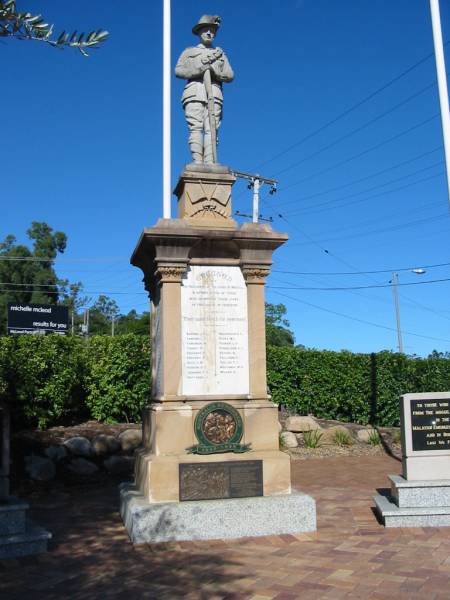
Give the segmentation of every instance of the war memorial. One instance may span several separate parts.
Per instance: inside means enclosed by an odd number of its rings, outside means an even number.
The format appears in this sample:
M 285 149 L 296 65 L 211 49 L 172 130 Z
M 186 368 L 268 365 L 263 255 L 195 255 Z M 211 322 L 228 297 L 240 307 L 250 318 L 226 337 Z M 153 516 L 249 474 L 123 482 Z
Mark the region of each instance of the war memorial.
M 143 415 L 143 446 L 136 456 L 135 486 L 124 484 L 121 490 L 121 513 L 132 542 L 227 538 L 311 531 L 316 529 L 315 501 L 311 497 L 291 489 L 290 456 L 280 451 L 277 407 L 272 402 L 267 390 L 264 287 L 271 268 L 274 251 L 287 241 L 288 235 L 274 231 L 267 224 L 249 223 L 240 226 L 232 219 L 232 189 L 236 179 L 232 168 L 219 163 L 217 157 L 217 131 L 221 123 L 223 101 L 222 84 L 233 81 L 233 70 L 223 50 L 212 45 L 220 24 L 220 17 L 204 15 L 192 29 L 201 43 L 182 52 L 176 67 L 176 75 L 187 81 L 182 98 L 189 134 L 189 143 L 192 159 L 181 174 L 175 189 L 178 200 L 178 219 L 159 219 L 156 225 L 143 231 L 130 262 L 142 270 L 146 289 L 151 299 L 152 329 L 152 385 L 151 402 Z

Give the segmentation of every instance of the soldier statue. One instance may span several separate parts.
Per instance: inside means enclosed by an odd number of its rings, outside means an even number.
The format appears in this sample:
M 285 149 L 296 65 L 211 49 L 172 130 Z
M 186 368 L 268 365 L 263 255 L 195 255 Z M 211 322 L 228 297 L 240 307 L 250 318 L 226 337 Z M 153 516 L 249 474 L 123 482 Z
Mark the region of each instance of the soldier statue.
M 210 165 L 217 164 L 217 132 L 221 123 L 223 102 L 222 83 L 227 83 L 233 81 L 234 73 L 224 52 L 221 48 L 213 47 L 213 42 L 220 24 L 220 16 L 203 15 L 191 31 L 200 38 L 200 43 L 196 46 L 185 49 L 178 60 L 175 72 L 177 77 L 188 80 L 182 96 L 182 103 L 189 129 L 189 144 L 194 163 Z

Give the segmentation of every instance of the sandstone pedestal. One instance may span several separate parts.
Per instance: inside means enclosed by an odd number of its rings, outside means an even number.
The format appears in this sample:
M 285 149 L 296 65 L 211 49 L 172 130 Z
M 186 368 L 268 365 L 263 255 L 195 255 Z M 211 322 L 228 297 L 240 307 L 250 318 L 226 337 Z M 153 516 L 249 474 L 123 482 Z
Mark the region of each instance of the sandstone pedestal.
M 284 501 L 307 507 L 305 523 L 300 527 L 298 519 L 286 522 L 279 532 L 312 531 L 315 527 L 315 505 L 313 500 L 301 494 L 291 495 L 290 457 L 279 450 L 277 409 L 267 394 L 264 285 L 272 263 L 272 253 L 287 240 L 287 235 L 273 231 L 269 225 L 247 224 L 238 227 L 231 217 L 231 190 L 235 178 L 225 167 L 216 166 L 203 172 L 186 170 L 181 176 L 175 191 L 179 199 L 179 219 L 160 219 L 155 226 L 143 232 L 131 260 L 132 264 L 141 268 L 151 300 L 152 356 L 152 403 L 143 414 L 143 447 L 137 454 L 134 490 L 122 489 L 122 514 L 131 537 L 136 541 L 171 539 L 188 539 L 183 521 L 191 513 L 187 506 L 196 501 L 209 512 L 208 504 L 225 503 L 237 524 L 233 531 L 247 531 L 242 520 L 248 510 L 240 511 L 245 496 L 246 508 L 255 502 L 260 515 L 251 535 L 275 533 L 276 526 L 265 527 L 261 516 L 274 498 L 279 497 L 278 506 Z M 166 527 L 167 538 L 150 524 L 163 506 L 170 505 L 170 514 L 178 513 L 176 530 Z M 136 519 L 145 513 L 149 524 L 147 539 Z M 211 528 L 208 537 L 222 537 L 221 529 Z

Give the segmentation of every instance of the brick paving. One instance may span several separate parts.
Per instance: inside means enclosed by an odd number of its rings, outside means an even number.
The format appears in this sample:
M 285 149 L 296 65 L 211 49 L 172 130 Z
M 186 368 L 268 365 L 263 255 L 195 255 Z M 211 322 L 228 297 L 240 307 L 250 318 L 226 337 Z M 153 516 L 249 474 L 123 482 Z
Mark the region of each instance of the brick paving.
M 450 528 L 384 529 L 375 519 L 371 497 L 376 489 L 387 487 L 387 474 L 400 472 L 400 462 L 387 456 L 358 456 L 296 461 L 292 462 L 294 486 L 316 497 L 318 512 L 318 532 L 313 534 L 286 535 L 228 541 L 194 542 L 133 546 L 128 539 L 118 514 L 117 483 L 109 482 L 98 487 L 91 485 L 56 489 L 51 493 L 35 495 L 31 498 L 35 520 L 53 532 L 53 538 L 49 554 L 0 562 L 0 598 L 11 600 L 18 598 L 73 599 L 121 598 L 211 600 L 231 600 L 360 599 L 403 599 L 450 600 Z

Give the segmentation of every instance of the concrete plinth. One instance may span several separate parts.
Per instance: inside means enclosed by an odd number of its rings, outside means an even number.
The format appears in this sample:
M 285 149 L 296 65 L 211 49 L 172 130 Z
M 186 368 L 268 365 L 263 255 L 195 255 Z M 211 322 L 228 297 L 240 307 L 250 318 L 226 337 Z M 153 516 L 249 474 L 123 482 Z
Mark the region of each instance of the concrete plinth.
M 195 540 L 224 539 L 316 531 L 316 513 L 315 502 L 310 496 L 297 492 L 285 496 L 262 497 L 175 503 L 150 503 L 132 484 L 121 484 L 121 514 L 132 543 L 141 543 Z
M 433 527 L 450 526 L 450 480 L 410 481 L 401 476 L 391 475 L 391 495 L 388 497 L 377 494 L 374 498 L 376 509 L 386 527 Z

